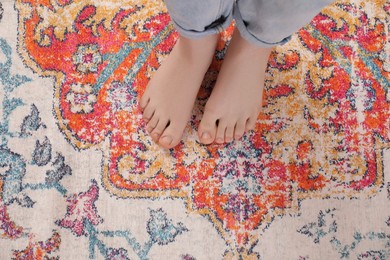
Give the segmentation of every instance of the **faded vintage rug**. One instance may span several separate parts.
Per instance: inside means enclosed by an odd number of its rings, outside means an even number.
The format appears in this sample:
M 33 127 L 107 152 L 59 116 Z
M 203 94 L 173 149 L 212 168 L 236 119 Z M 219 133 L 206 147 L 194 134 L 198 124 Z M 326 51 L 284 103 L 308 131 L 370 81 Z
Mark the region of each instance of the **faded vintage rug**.
M 324 259 L 390 259 L 390 2 L 386 0 L 361 0 L 339 1 L 325 9 L 307 26 L 294 35 L 288 44 L 277 48 L 270 57 L 265 90 L 264 107 L 255 131 L 230 144 L 204 146 L 197 141 L 196 132 L 205 102 L 214 82 L 234 25 L 222 34 L 215 58 L 205 78 L 196 107 L 181 144 L 173 150 L 164 150 L 155 145 L 146 133 L 137 104 L 150 78 L 170 51 L 177 38 L 162 0 L 0 0 L 0 259 L 267 259 L 307 260 Z

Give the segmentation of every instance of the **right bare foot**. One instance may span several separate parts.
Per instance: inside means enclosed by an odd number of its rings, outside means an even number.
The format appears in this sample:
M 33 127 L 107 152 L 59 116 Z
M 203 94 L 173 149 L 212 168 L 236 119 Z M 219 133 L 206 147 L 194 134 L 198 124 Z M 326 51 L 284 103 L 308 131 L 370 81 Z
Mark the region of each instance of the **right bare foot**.
M 254 128 L 261 108 L 263 88 L 265 77 L 265 73 L 271 48 L 261 48 L 252 44 L 243 38 L 236 28 L 229 46 L 215 85 L 205 107 L 205 111 L 202 119 L 199 125 L 198 132 L 201 143 L 208 144 L 215 142 L 219 144 L 228 143 L 234 140 L 239 140 L 245 132 Z
M 170 54 L 149 82 L 144 94 L 140 101 L 140 105 L 143 112 L 143 118 L 147 124 L 146 129 L 156 143 L 167 149 L 172 148 L 179 143 L 187 123 L 189 119 L 200 87 L 204 76 L 212 60 L 218 39 L 218 35 L 211 35 L 203 38 L 194 40 L 182 37 L 180 37 Z

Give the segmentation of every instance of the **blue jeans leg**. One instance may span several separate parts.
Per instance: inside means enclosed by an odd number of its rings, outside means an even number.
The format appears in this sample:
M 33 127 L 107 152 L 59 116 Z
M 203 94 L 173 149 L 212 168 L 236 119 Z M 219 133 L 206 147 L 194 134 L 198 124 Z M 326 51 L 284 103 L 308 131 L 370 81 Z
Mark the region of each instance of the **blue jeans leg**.
M 221 32 L 229 26 L 233 19 L 236 21 L 236 25 L 242 37 L 253 44 L 263 47 L 267 47 L 286 43 L 289 39 L 291 35 L 307 24 L 325 7 L 335 1 L 333 0 L 165 0 L 172 22 L 177 30 L 182 36 L 194 39 Z
M 229 26 L 233 19 L 233 6 L 234 0 L 165 0 L 165 3 L 168 9 L 172 22 L 179 33 L 185 37 L 194 39 L 221 32 Z
M 325 7 L 335 1 L 333 0 L 247 0 L 237 0 L 234 5 L 233 14 L 237 27 L 240 32 L 242 37 L 254 44 L 264 47 L 284 44 L 289 40 L 291 35 L 306 25 Z

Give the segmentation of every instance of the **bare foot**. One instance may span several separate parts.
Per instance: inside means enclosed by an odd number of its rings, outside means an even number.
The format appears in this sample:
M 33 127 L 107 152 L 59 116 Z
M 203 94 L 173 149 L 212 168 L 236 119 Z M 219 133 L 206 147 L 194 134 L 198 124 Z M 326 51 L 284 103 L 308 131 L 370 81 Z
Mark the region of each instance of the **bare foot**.
M 212 35 L 201 39 L 191 40 L 180 36 L 172 51 L 149 82 L 144 94 L 140 101 L 140 105 L 143 112 L 143 118 L 147 124 L 146 129 L 156 143 L 167 149 L 176 146 L 180 141 L 187 123 L 191 115 L 195 100 L 205 74 L 212 60 L 218 39 L 218 35 Z
M 243 39 L 238 31 L 239 30 L 235 30 L 215 86 L 209 99 L 206 104 L 204 114 L 198 129 L 198 133 L 200 140 L 203 144 L 208 144 L 215 142 L 220 144 L 229 142 L 240 139 L 246 131 L 253 129 L 260 111 L 262 103 L 262 97 L 265 73 L 269 56 L 272 48 L 261 48 L 250 43 Z

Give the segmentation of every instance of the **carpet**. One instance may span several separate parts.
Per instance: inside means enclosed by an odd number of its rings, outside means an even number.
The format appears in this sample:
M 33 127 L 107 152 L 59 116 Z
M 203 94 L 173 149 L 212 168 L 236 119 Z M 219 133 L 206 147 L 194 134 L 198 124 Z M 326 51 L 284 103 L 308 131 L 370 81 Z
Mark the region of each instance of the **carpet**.
M 390 259 L 390 3 L 385 0 L 361 0 L 338 1 L 326 8 L 307 25 L 294 35 L 288 44 L 275 48 L 270 57 L 267 71 L 262 112 L 259 116 L 255 131 L 247 133 L 241 140 L 223 145 L 203 145 L 198 142 L 196 132 L 206 102 L 214 83 L 235 24 L 222 33 L 213 61 L 206 75 L 191 118 L 180 144 L 172 150 L 165 150 L 156 145 L 147 134 L 137 105 L 149 79 L 171 50 L 178 36 L 171 24 L 163 2 L 142 0 L 0 0 L 0 129 L 1 135 L 0 158 L 0 259 L 287 259 L 296 260 L 329 259 Z

